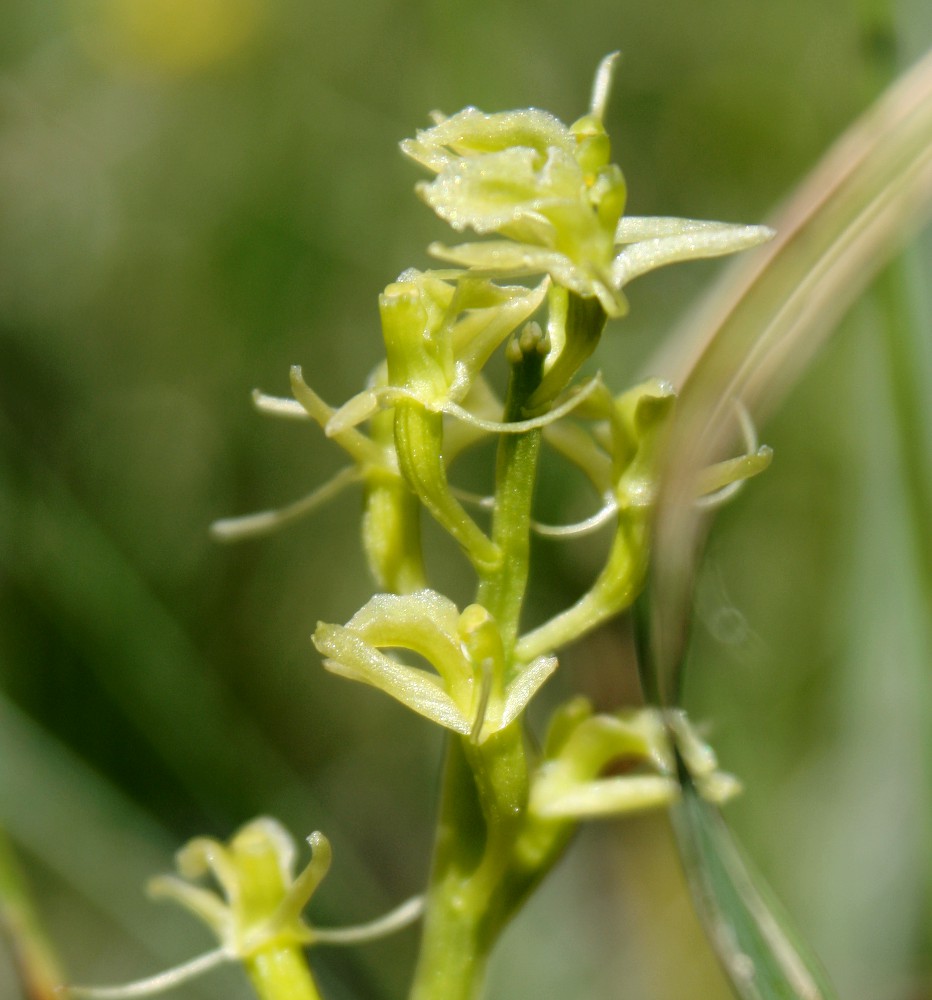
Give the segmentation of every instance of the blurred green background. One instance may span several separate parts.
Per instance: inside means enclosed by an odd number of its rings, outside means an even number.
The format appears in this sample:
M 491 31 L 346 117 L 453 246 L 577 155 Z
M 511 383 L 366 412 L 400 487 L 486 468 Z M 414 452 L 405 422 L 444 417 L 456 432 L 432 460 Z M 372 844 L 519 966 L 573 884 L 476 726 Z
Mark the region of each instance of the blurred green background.
M 631 213 L 762 221 L 871 98 L 878 54 L 909 63 L 932 41 L 932 9 L 925 0 L 884 8 L 842 0 L 594 0 L 456 4 L 440 0 L 75 0 L 54 4 L 0 1 L 0 822 L 15 838 L 49 930 L 74 981 L 108 983 L 148 974 L 210 946 L 189 917 L 143 897 L 144 879 L 170 867 L 172 850 L 193 834 L 224 836 L 257 813 L 274 813 L 299 837 L 319 828 L 334 841 L 335 865 L 310 914 L 319 925 L 363 921 L 420 889 L 426 877 L 441 739 L 386 698 L 325 674 L 308 638 L 318 619 L 343 623 L 372 592 L 357 541 L 358 503 L 351 495 L 276 537 L 225 548 L 210 543 L 205 529 L 214 518 L 282 504 L 312 489 L 340 465 L 340 455 L 310 426 L 271 422 L 251 410 L 252 387 L 286 395 L 290 363 L 332 404 L 356 392 L 381 353 L 375 296 L 404 266 L 426 266 L 425 244 L 446 234 L 411 191 L 419 172 L 396 149 L 434 109 L 544 107 L 570 122 L 586 109 L 594 66 L 609 49 L 624 51 L 607 124 L 629 183 Z M 726 811 L 753 856 L 810 937 L 847 1000 L 915 1000 L 932 997 L 930 655 L 929 483 L 932 416 L 928 232 L 905 260 L 913 338 L 896 348 L 868 295 L 762 435 L 776 450 L 774 467 L 718 519 L 697 599 L 696 656 L 687 700 L 747 792 Z M 729 995 L 690 910 L 663 816 L 586 828 L 559 870 L 507 935 L 493 968 L 491 998 L 718 998 Z M 632 315 L 607 333 L 598 362 L 613 387 L 630 383 L 721 267 L 711 262 L 664 270 L 631 287 Z M 417 937 L 412 930 L 381 944 L 316 956 L 328 997 L 383 1000 L 403 996 Z M 626 629 L 619 624 L 566 653 L 550 699 L 583 688 L 605 708 L 637 694 Z M 573 600 L 596 571 L 599 549 L 540 543 L 535 616 Z M 561 476 L 545 469 L 543 506 L 554 518 L 585 514 L 592 498 L 567 496 Z M 178 999 L 247 997 L 236 968 L 176 991 Z M 469 574 L 445 547 L 434 568 L 457 601 L 468 597 Z M 6 952 L 0 950 L 0 996 L 19 999 Z

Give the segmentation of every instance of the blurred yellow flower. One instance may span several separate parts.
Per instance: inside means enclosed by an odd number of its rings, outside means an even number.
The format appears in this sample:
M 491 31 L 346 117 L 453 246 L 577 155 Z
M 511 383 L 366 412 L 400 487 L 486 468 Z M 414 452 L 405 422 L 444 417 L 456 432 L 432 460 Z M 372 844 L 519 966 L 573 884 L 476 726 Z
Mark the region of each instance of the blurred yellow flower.
M 98 59 L 111 67 L 152 71 L 165 76 L 184 76 L 225 61 L 243 51 L 256 36 L 269 7 L 270 0 L 79 0 L 75 16 L 81 24 L 81 35 L 86 48 Z

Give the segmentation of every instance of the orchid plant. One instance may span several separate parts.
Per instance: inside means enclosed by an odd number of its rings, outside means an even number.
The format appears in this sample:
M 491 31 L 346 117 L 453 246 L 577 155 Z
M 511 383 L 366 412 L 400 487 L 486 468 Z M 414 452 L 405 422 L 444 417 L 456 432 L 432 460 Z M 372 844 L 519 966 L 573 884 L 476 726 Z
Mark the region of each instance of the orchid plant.
M 625 215 L 625 177 L 612 160 L 604 120 L 615 59 L 609 55 L 598 67 L 589 111 L 569 127 L 545 111 L 531 109 L 488 114 L 471 107 L 449 117 L 435 113 L 432 126 L 400 144 L 403 152 L 431 175 L 415 188 L 423 201 L 458 233 L 469 230 L 477 240 L 428 248 L 440 268 L 404 271 L 378 298 L 385 355 L 363 390 L 338 408 L 325 403 L 293 367 L 290 398 L 254 394 L 260 412 L 315 423 L 350 457 L 348 465 L 310 495 L 280 510 L 216 522 L 213 534 L 229 541 L 281 527 L 356 483 L 363 489 L 362 541 L 378 592 L 343 624 L 319 623 L 312 639 L 328 671 L 378 689 L 448 733 L 432 870 L 424 893 L 367 927 L 338 931 L 318 930 L 300 915 L 329 866 L 330 844 L 320 832 L 310 836 L 312 860 L 295 876 L 293 841 L 273 819 L 255 819 L 225 844 L 199 837 L 179 853 L 180 876 L 154 880 L 153 893 L 180 903 L 215 931 L 219 948 L 179 968 L 125 987 L 71 990 L 75 997 L 138 997 L 164 990 L 223 961 L 240 961 L 261 1000 L 315 1000 L 319 995 L 306 950 L 321 941 L 350 943 L 423 917 L 422 944 L 410 996 L 415 1000 L 466 1000 L 481 994 L 486 962 L 502 930 L 557 861 L 581 821 L 667 806 L 681 795 L 681 768 L 704 801 L 722 802 L 738 790 L 681 710 L 625 706 L 601 714 L 580 694 L 555 709 L 541 741 L 529 739 L 526 707 L 558 667 L 559 651 L 631 607 L 645 585 L 661 448 L 677 407 L 676 387 L 656 378 L 617 393 L 583 369 L 597 349 L 607 322 L 626 315 L 625 286 L 634 278 L 668 264 L 744 251 L 772 237 L 767 227 Z M 548 621 L 525 624 L 532 533 L 571 539 L 611 523 L 604 566 L 584 595 Z M 543 446 L 580 470 L 596 496 L 599 510 L 580 524 L 542 526 L 533 517 L 537 467 Z M 425 510 L 455 541 L 476 578 L 475 600 L 463 609 L 432 587 L 422 550 L 421 519 Z M 707 469 L 696 483 L 695 504 L 715 504 L 769 464 L 770 454 L 746 428 L 747 453 Z M 451 465 L 463 451 L 492 436 L 497 438 L 493 495 L 481 498 L 451 481 Z M 503 399 L 497 395 L 487 366 L 500 350 L 510 371 Z M 196 883 L 211 875 L 221 895 Z

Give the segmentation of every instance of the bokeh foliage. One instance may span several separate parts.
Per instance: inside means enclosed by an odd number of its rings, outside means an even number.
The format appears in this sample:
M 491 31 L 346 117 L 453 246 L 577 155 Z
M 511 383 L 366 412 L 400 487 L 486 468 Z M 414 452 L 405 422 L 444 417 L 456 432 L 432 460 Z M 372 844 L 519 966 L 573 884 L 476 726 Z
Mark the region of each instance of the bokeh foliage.
M 298 834 L 322 828 L 334 843 L 335 867 L 315 904 L 315 923 L 364 920 L 419 888 L 426 873 L 440 743 L 390 703 L 324 674 L 307 638 L 318 620 L 345 621 L 370 595 L 353 502 L 339 502 L 277 537 L 225 549 L 206 540 L 211 519 L 287 501 L 327 477 L 340 457 L 308 427 L 265 423 L 249 407 L 252 386 L 284 394 L 289 363 L 299 363 L 330 403 L 355 393 L 380 353 L 375 295 L 440 232 L 411 192 L 416 175 L 395 144 L 426 123 L 429 109 L 544 107 L 570 121 L 585 109 L 593 66 L 612 47 L 625 53 L 607 122 L 637 213 L 761 221 L 873 94 L 878 54 L 909 60 L 932 40 L 932 13 L 918 2 L 883 13 L 842 0 L 579 3 L 298 3 L 294 0 L 75 0 L 61 5 L 5 4 L 0 49 L 0 822 L 16 841 L 69 974 L 86 982 L 126 979 L 192 954 L 188 924 L 144 899 L 140 887 L 192 833 L 226 834 L 257 812 L 273 812 Z M 688 705 L 711 726 L 721 759 L 748 787 L 728 815 L 820 951 L 845 998 L 909 1000 L 932 991 L 930 888 L 930 586 L 913 481 L 929 474 L 932 380 L 929 237 L 901 265 L 912 336 L 908 386 L 886 330 L 883 291 L 861 303 L 762 436 L 776 449 L 775 466 L 720 517 L 704 568 Z M 591 829 L 505 941 L 490 995 L 665 998 L 728 995 L 691 915 L 662 816 Z M 608 331 L 598 361 L 613 386 L 632 381 L 720 266 L 707 263 L 655 274 L 631 288 L 632 315 Z M 388 943 L 320 957 L 332 996 L 400 996 L 414 949 L 412 932 Z M 636 692 L 628 633 L 622 625 L 581 644 L 562 659 L 563 691 L 581 686 L 606 708 Z M 598 561 L 587 549 L 541 542 L 540 617 L 584 588 Z M 234 970 L 177 992 L 181 998 L 247 996 Z M 545 469 L 548 512 L 585 507 Z M 457 600 L 458 556 L 436 540 Z M 0 957 L 0 996 L 17 992 Z

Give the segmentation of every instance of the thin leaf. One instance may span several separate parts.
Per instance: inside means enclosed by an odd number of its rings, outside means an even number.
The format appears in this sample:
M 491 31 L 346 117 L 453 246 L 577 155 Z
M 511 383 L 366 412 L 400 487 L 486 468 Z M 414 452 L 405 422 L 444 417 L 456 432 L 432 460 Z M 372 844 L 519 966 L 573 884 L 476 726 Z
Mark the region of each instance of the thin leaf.
M 25 878 L 20 869 L 12 847 L 4 831 L 0 828 L 0 926 L 10 941 L 27 1000 L 56 1000 L 58 988 L 64 981 L 51 945 L 44 932 L 32 902 Z
M 681 758 L 677 755 L 681 792 L 680 801 L 672 807 L 673 825 L 698 910 L 714 947 L 740 1000 L 828 1000 L 836 996 L 815 957 L 807 953 L 776 900 L 750 866 L 715 805 L 702 798 Z

